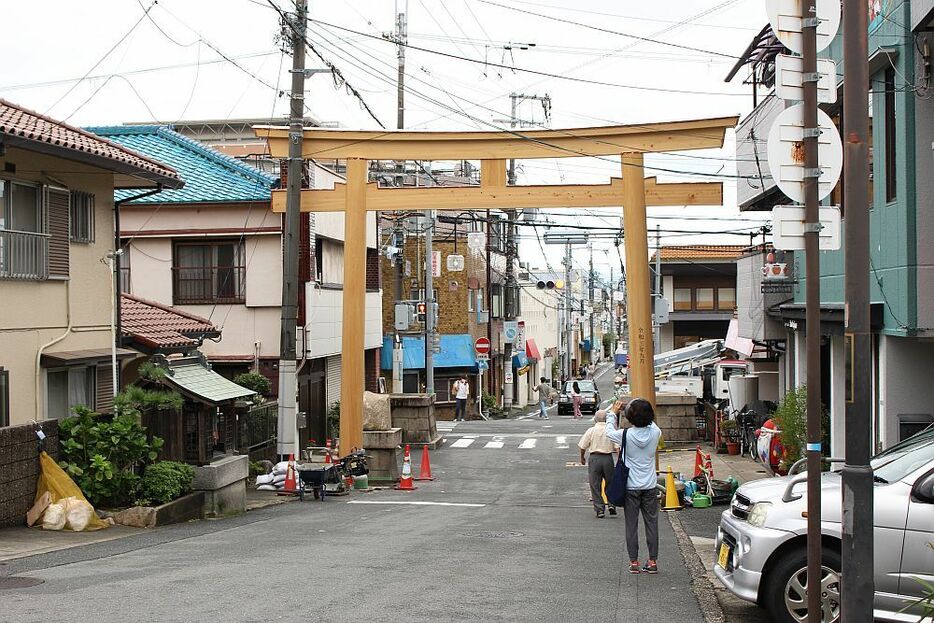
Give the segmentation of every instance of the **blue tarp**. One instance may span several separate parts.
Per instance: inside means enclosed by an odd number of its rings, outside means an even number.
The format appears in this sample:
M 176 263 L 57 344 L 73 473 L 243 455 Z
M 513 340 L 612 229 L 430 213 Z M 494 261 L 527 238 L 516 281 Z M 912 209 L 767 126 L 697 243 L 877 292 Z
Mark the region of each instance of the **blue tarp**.
M 585 352 L 589 352 L 592 351 L 591 341 L 589 338 L 581 341 L 580 345 L 581 349 Z
M 513 357 L 513 368 L 519 369 L 523 368 L 529 365 L 529 361 L 527 355 L 524 351 L 518 351 Z
M 469 334 L 440 335 L 441 352 L 434 354 L 433 363 L 435 368 L 466 368 L 476 372 L 476 364 L 473 339 Z M 405 370 L 416 369 L 424 369 L 425 347 L 424 338 L 415 336 L 411 337 L 405 336 L 403 340 L 403 347 L 404 351 L 403 366 Z M 385 370 L 392 369 L 392 359 L 393 339 L 387 335 L 384 339 L 381 351 L 381 368 Z

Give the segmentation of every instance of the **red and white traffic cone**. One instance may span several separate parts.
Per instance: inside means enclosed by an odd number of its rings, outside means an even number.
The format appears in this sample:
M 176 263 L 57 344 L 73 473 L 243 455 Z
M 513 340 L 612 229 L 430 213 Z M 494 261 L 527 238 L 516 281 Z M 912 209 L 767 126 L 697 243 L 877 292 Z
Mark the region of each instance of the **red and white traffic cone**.
M 287 469 L 286 477 L 281 494 L 295 494 L 298 492 L 297 487 L 296 473 L 294 463 L 294 454 L 290 454 Z
M 331 439 L 326 439 L 326 451 L 324 464 L 332 464 L 332 444 Z
M 426 445 L 422 447 L 422 455 L 419 475 L 415 480 L 422 481 L 430 481 L 435 479 L 432 475 L 428 447 Z
M 395 488 L 399 490 L 413 490 L 416 488 L 413 481 L 412 472 L 410 452 L 410 447 L 408 444 L 405 446 L 402 473 L 399 482 Z
M 705 466 L 705 470 L 708 476 L 712 481 L 714 478 L 714 474 L 712 466 L 711 458 L 711 454 L 706 454 Z
M 704 455 L 699 444 L 696 447 L 694 467 L 694 473 L 693 477 L 696 478 L 703 473 L 703 459 Z

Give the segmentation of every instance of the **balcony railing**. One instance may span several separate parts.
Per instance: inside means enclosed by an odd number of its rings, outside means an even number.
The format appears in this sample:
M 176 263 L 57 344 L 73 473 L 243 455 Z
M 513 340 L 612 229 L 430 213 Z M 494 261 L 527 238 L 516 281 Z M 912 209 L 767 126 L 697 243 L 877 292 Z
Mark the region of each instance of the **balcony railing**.
M 173 288 L 175 304 L 237 304 L 245 302 L 245 274 L 246 270 L 244 266 L 208 266 L 206 267 L 173 267 Z
M 32 280 L 42 280 L 48 278 L 49 270 L 49 234 L 6 230 L 0 230 L 0 278 L 9 279 Z

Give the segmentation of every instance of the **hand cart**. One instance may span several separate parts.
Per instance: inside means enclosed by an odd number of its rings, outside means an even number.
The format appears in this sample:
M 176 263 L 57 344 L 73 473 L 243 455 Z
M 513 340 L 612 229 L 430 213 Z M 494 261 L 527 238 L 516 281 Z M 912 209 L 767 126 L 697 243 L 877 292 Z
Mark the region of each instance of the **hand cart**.
M 324 500 L 326 493 L 326 484 L 340 483 L 340 476 L 334 464 L 304 464 L 297 467 L 298 479 L 299 477 L 298 489 L 300 500 L 304 501 L 305 494 L 310 490 L 313 494 L 314 499 Z

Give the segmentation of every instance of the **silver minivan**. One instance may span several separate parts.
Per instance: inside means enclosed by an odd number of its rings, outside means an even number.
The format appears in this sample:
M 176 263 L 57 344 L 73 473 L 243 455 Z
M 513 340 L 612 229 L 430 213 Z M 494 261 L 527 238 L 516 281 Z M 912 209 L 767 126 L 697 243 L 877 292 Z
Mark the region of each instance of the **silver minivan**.
M 806 593 L 806 519 L 801 513 L 806 510 L 806 486 L 804 473 L 749 482 L 738 489 L 729 508 L 722 514 L 717 536 L 715 573 L 720 582 L 736 596 L 766 608 L 776 622 L 786 623 L 805 621 L 807 616 Z M 926 597 L 925 584 L 934 584 L 934 430 L 926 430 L 875 456 L 871 462 L 874 474 L 874 546 L 875 616 L 877 620 L 917 622 L 926 611 L 920 602 Z M 829 472 L 822 475 L 822 532 L 823 536 L 822 621 L 828 623 L 840 622 L 841 518 L 841 479 L 839 473 Z

